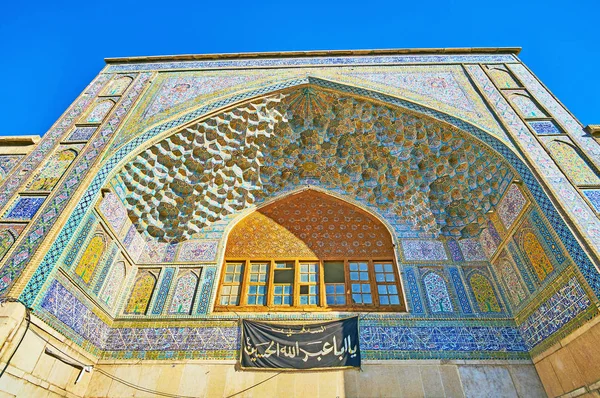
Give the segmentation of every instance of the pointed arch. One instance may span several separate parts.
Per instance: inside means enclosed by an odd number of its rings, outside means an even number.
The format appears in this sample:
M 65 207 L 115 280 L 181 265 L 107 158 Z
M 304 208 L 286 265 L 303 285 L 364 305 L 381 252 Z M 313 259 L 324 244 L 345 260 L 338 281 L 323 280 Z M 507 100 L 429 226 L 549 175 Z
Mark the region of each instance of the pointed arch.
M 422 278 L 422 282 L 424 286 L 431 313 L 438 313 L 453 312 L 454 308 L 449 294 L 447 280 L 437 272 L 433 271 L 428 271 Z
M 469 277 L 469 284 L 470 286 L 478 306 L 480 312 L 501 312 L 502 310 L 495 293 L 492 284 L 488 278 L 480 272 L 474 271 Z
M 123 314 L 138 315 L 145 315 L 148 309 L 150 301 L 152 297 L 157 280 L 156 276 L 151 271 L 145 270 L 139 270 L 130 295 Z
M 27 189 L 31 191 L 51 191 L 56 185 L 62 176 L 73 162 L 77 156 L 78 152 L 72 148 L 67 148 L 59 151 L 52 155 L 44 165 L 41 170 L 37 173 L 27 186 Z
M 14 243 L 16 238 L 8 229 L 5 229 L 0 231 L 0 262 L 6 254 L 10 249 Z
M 198 285 L 198 275 L 192 271 L 184 271 L 182 275 L 177 278 L 169 309 L 169 314 L 188 314 L 191 312 L 194 299 Z
M 100 298 L 109 308 L 113 308 L 120 294 L 120 292 L 126 277 L 126 266 L 124 261 L 118 261 L 112 265 L 111 269 L 100 294 Z
M 548 143 L 548 149 L 558 164 L 563 170 L 567 176 L 571 178 L 576 185 L 589 185 L 600 184 L 600 178 L 594 167 L 587 161 L 581 152 L 574 146 L 572 144 L 562 140 L 554 140 Z
M 106 247 L 106 236 L 102 233 L 96 233 L 89 242 L 80 260 L 75 269 L 75 274 L 79 276 L 84 283 L 89 285 L 97 267 L 104 254 Z
M 391 235 L 386 226 L 374 216 L 358 207 L 320 190 L 305 189 L 284 195 L 246 215 L 233 226 L 227 237 L 220 292 L 217 308 L 235 306 L 241 309 L 264 310 L 274 306 L 280 308 L 309 307 L 358 308 L 382 311 L 402 310 L 404 300 L 400 286 L 394 246 Z M 267 291 L 274 292 L 268 298 Z

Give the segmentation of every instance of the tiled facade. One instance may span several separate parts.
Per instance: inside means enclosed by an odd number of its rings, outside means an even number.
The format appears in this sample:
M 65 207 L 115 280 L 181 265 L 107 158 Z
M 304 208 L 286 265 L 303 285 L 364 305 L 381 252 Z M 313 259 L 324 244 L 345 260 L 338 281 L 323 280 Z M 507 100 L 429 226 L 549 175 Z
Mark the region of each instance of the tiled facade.
M 44 320 L 79 345 L 107 359 L 235 359 L 239 345 L 239 332 L 234 314 L 212 312 L 225 254 L 238 248 L 226 244 L 228 236 L 255 246 L 253 224 L 292 231 L 294 226 L 324 226 L 328 231 L 298 230 L 314 249 L 331 234 L 360 254 L 374 246 L 397 261 L 407 306 L 406 313 L 361 314 L 361 347 L 367 359 L 524 359 L 595 315 L 600 279 L 593 259 L 586 255 L 600 241 L 598 159 L 598 144 L 578 137 L 579 125 L 527 71 L 513 53 L 471 55 L 416 55 L 123 63 L 109 64 L 25 160 L 0 163 L 2 219 L 0 226 L 0 288 L 33 306 Z M 280 206 L 286 196 L 310 188 L 339 199 L 358 211 L 329 207 L 333 214 L 318 214 L 308 208 L 315 198 L 298 207 Z M 345 314 L 247 314 L 269 320 L 327 319 Z M 274 234 L 260 237 L 265 249 L 292 250 L 294 245 L 272 239 Z M 561 214 L 578 228 L 578 239 L 571 233 Z M 556 150 L 548 139 L 571 145 Z M 67 205 L 73 210 L 56 224 Z M 343 252 L 343 248 L 331 248 L 331 256 Z M 301 66 L 317 67 L 308 73 Z M 358 224 L 365 231 L 351 231 Z

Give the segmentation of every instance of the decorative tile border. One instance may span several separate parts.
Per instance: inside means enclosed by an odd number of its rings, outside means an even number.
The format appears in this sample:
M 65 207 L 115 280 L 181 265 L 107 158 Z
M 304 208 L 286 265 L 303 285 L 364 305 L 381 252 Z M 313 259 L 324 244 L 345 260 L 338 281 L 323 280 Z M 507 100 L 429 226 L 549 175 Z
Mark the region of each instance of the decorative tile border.
M 45 209 L 35 222 L 31 229 L 38 234 L 28 239 L 24 239 L 0 272 L 0 292 L 8 290 L 19 276 L 31 256 L 39 246 L 47 232 L 53 227 L 54 223 L 67 205 L 69 199 L 78 187 L 105 146 L 129 110 L 150 77 L 150 74 L 142 74 L 124 96 L 109 120 L 104 126 L 94 142 L 79 156 L 76 165 L 72 168 L 70 173 L 56 190 L 56 194 L 48 200 Z M 22 294 L 22 299 L 30 305 L 55 264 L 81 218 L 76 221 L 69 220 L 35 272 Z M 61 233 L 66 229 L 70 229 L 70 233 L 68 238 Z M 92 202 L 86 202 L 84 197 L 83 202 L 86 208 L 90 206 Z
M 108 72 L 121 72 L 134 71 L 192 69 L 235 68 L 293 67 L 308 66 L 333 66 L 366 65 L 412 64 L 425 63 L 505 63 L 518 62 L 515 56 L 509 54 L 505 55 L 409 55 L 387 56 L 366 56 L 295 58 L 273 59 L 266 59 L 195 61 L 163 62 L 127 64 L 111 64 L 104 70 Z

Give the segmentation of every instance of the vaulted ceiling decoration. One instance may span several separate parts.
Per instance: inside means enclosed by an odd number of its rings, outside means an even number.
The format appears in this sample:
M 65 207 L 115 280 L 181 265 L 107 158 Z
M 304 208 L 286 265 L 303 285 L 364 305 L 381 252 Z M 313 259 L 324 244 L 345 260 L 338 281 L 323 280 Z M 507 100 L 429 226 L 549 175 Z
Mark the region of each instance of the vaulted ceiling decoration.
M 123 168 L 119 176 L 128 190 L 124 199 L 130 217 L 140 232 L 163 241 L 178 241 L 190 238 L 215 221 L 286 191 L 308 184 L 335 191 L 375 209 L 386 218 L 401 236 L 439 236 L 470 237 L 478 234 L 486 221 L 485 213 L 495 204 L 513 176 L 500 157 L 456 129 L 431 118 L 403 109 L 379 104 L 372 101 L 310 86 L 303 86 L 261 98 L 222 113 L 183 129 L 142 152 Z

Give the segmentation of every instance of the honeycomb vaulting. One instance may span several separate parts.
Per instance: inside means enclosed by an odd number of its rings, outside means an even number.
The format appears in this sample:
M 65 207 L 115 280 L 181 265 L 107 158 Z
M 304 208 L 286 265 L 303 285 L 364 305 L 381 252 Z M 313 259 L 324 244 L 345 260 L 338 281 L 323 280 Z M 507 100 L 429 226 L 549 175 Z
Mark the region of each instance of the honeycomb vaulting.
M 123 168 L 120 175 L 128 190 L 125 200 L 129 215 L 141 232 L 164 241 L 178 241 L 190 238 L 215 221 L 285 191 L 308 183 L 335 190 L 380 211 L 388 219 L 419 236 L 443 235 L 468 237 L 477 235 L 486 221 L 484 214 L 497 203 L 512 174 L 499 157 L 465 134 L 436 120 L 401 109 L 307 86 L 261 98 L 222 113 L 183 129 L 142 152 Z

